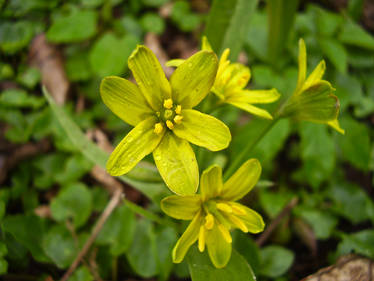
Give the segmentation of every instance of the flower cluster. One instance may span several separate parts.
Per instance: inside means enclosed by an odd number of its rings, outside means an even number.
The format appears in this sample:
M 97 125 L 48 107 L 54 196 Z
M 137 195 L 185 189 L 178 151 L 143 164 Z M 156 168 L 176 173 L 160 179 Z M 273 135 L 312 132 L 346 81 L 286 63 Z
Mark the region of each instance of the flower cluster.
M 261 174 L 261 166 L 258 160 L 252 159 L 245 162 L 226 182 L 222 182 L 222 169 L 215 164 L 202 173 L 200 181 L 200 194 L 195 194 L 199 185 L 199 170 L 195 155 L 190 143 L 215 151 L 227 148 L 231 140 L 231 135 L 227 126 L 221 121 L 212 116 L 193 109 L 211 92 L 216 98 L 218 105 L 226 103 L 263 118 L 272 119 L 272 115 L 265 110 L 252 105 L 276 102 L 280 96 L 276 90 L 245 90 L 250 78 L 250 69 L 240 63 L 229 63 L 229 49 L 224 50 L 219 62 L 207 39 L 203 38 L 203 49 L 186 60 L 180 59 L 169 61 L 167 65 L 177 67 L 168 81 L 155 55 L 145 46 L 139 45 L 129 58 L 128 65 L 138 85 L 122 78 L 114 76 L 104 78 L 100 87 L 100 93 L 105 104 L 121 119 L 134 127 L 117 146 L 107 162 L 107 170 L 111 175 L 118 176 L 127 173 L 148 154 L 153 153 L 154 161 L 162 178 L 171 191 L 177 194 L 165 198 L 160 202 L 163 212 L 176 219 L 192 221 L 174 247 L 172 255 L 175 264 L 182 261 L 191 245 L 198 241 L 198 249 L 202 252 L 206 247 L 214 267 L 221 268 L 227 265 L 231 255 L 232 247 L 231 230 L 236 228 L 244 232 L 259 233 L 265 228 L 262 217 L 253 210 L 237 202 L 254 188 Z M 306 50 L 304 41 L 300 40 L 298 83 L 295 92 L 280 110 L 280 117 L 291 117 L 298 120 L 326 123 L 342 133 L 337 118 L 339 111 L 339 102 L 330 83 L 322 79 L 325 68 L 323 60 L 307 78 L 306 75 Z

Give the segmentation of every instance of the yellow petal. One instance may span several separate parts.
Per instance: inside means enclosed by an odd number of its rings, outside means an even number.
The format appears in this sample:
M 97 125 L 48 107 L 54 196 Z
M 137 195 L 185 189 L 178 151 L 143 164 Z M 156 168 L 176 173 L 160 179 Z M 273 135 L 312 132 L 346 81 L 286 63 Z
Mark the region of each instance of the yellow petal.
M 169 82 L 167 80 L 160 64 L 153 52 L 147 47 L 142 45 L 138 45 L 134 52 L 130 56 L 128 61 L 128 65 L 131 70 L 138 85 L 145 98 L 153 109 L 153 110 L 157 111 L 162 107 L 164 100 L 171 98 L 171 90 Z
M 273 89 L 269 90 L 243 90 L 231 95 L 230 96 L 227 100 L 227 102 L 239 102 L 253 104 L 264 104 L 271 103 L 277 101 L 280 97 L 280 95 L 276 89 Z
M 126 135 L 126 136 L 118 145 L 115 149 L 110 156 L 108 161 L 106 167 L 110 175 L 117 176 L 122 175 L 130 171 L 138 162 L 155 149 L 160 142 L 163 137 L 164 133 L 158 134 L 154 133 L 154 126 L 157 120 L 155 117 L 150 117 L 140 123 Z
M 265 110 L 252 105 L 248 103 L 242 102 L 235 102 L 227 101 L 227 103 L 246 111 L 254 115 L 267 119 L 272 120 L 273 118 L 269 112 Z
M 216 224 L 210 231 L 206 231 L 206 243 L 208 251 L 209 256 L 213 264 L 217 268 L 222 268 L 226 266 L 230 259 L 231 255 L 232 247 L 231 243 L 227 242 L 226 238 L 220 230 L 218 225 Z
M 161 201 L 161 208 L 167 215 L 177 219 L 187 220 L 191 220 L 201 208 L 201 195 L 181 196 L 172 195 L 165 198 Z
M 305 43 L 303 39 L 300 39 L 299 42 L 299 46 L 298 65 L 299 69 L 298 73 L 298 77 L 297 86 L 295 91 L 296 93 L 300 91 L 305 81 L 306 77 L 307 65 L 306 48 Z
M 236 201 L 240 199 L 250 192 L 256 184 L 260 177 L 261 171 L 261 167 L 260 162 L 256 159 L 249 159 L 224 183 L 222 191 L 220 197 L 228 201 Z
M 200 51 L 189 58 L 184 62 L 175 70 L 170 79 L 170 84 L 171 84 L 173 100 L 174 100 L 184 108 L 191 108 L 199 104 L 202 99 L 204 99 L 209 92 L 214 82 L 217 70 L 218 64 L 216 55 L 212 52 L 206 51 Z
M 341 128 L 339 123 L 337 119 L 334 119 L 334 120 L 327 122 L 327 124 L 341 134 L 345 135 L 343 134 L 345 134 L 345 130 Z
M 213 198 L 219 195 L 221 191 L 222 187 L 222 169 L 218 165 L 214 165 L 204 170 L 201 177 L 200 190 L 200 191 L 202 198 L 203 201 L 205 201 L 209 199 L 209 198 Z
M 247 67 L 239 63 L 232 63 L 234 64 L 230 64 L 230 65 L 225 72 L 230 71 L 231 73 L 229 81 L 227 81 L 227 83 L 226 87 L 233 89 L 233 88 L 242 89 L 247 85 L 249 81 L 251 76 L 250 69 Z
M 170 190 L 179 195 L 192 195 L 197 191 L 199 180 L 199 175 L 198 166 L 194 152 L 188 142 L 175 136 L 172 132 L 167 132 L 158 147 L 154 151 L 153 155 L 156 164 L 161 176 Z
M 243 223 L 244 223 L 250 233 L 258 233 L 264 230 L 265 224 L 261 216 L 255 211 L 241 204 L 234 202 L 232 204 L 239 207 L 243 210 L 245 211 L 245 215 L 238 216 Z
M 172 252 L 172 256 L 173 260 L 174 263 L 178 263 L 182 262 L 188 250 L 193 243 L 195 243 L 198 238 L 202 219 L 200 212 L 195 215 L 195 216 L 183 234 L 177 242 Z
M 203 36 L 202 39 L 202 50 L 213 51 L 213 50 L 206 36 Z
M 204 147 L 212 151 L 216 151 L 221 150 L 227 147 L 231 140 L 231 135 L 228 127 L 224 123 L 212 116 L 202 113 L 198 111 L 189 109 L 190 110 L 182 110 L 183 121 L 179 124 L 175 126 L 173 131 L 177 136 L 186 140 L 196 145 Z
M 165 65 L 168 67 L 178 67 L 186 60 L 182 59 L 173 59 L 168 61 L 167 61 Z
M 310 75 L 309 75 L 302 88 L 302 91 L 307 89 L 315 84 L 320 82 L 324 74 L 326 67 L 325 61 L 323 59 L 316 67 Z
M 147 117 L 153 112 L 146 101 L 144 97 L 136 85 L 125 79 L 115 76 L 108 76 L 103 79 L 100 86 L 100 93 L 103 101 L 111 110 L 114 113 L 120 118 L 127 123 L 133 126 L 135 126 Z

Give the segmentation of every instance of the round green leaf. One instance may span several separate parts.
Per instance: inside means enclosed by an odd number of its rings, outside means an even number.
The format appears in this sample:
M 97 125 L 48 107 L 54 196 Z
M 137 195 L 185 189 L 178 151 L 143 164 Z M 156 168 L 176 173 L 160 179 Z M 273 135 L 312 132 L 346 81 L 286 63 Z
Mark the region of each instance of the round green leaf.
M 92 207 L 92 194 L 84 184 L 80 183 L 75 183 L 69 185 L 60 192 L 57 197 L 54 198 L 51 204 L 51 209 L 52 217 L 56 220 L 62 222 L 68 219 L 72 219 L 75 227 L 79 227 L 83 225 L 87 220 L 91 213 Z
M 261 275 L 268 277 L 274 278 L 283 275 L 289 268 L 293 264 L 294 256 L 293 252 L 280 246 L 272 245 L 266 247 L 262 249 L 260 253 L 261 257 L 261 267 L 260 271 Z

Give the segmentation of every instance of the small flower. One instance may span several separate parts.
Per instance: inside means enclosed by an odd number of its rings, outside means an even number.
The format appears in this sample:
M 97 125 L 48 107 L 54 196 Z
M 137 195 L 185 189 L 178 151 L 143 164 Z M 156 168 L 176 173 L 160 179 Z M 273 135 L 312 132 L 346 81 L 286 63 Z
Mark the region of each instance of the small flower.
M 253 104 L 263 104 L 275 102 L 279 99 L 280 95 L 276 89 L 266 90 L 251 90 L 245 89 L 250 79 L 251 75 L 249 68 L 239 63 L 231 63 L 228 59 L 230 51 L 229 49 L 225 49 L 219 61 L 219 65 L 215 81 L 211 91 L 220 99 L 220 103 L 227 103 L 260 117 L 268 119 L 273 119 L 270 113 L 263 109 L 254 106 Z M 202 39 L 202 50 L 213 51 L 205 35 Z M 167 63 L 168 66 L 177 66 L 184 61 L 176 58 L 176 60 L 172 60 Z
M 220 167 L 216 165 L 212 166 L 203 172 L 200 183 L 200 194 L 196 194 L 191 196 L 171 196 L 164 198 L 161 202 L 161 208 L 165 213 L 174 218 L 184 220 L 193 220 L 187 228 L 174 247 L 172 254 L 173 263 L 181 263 L 191 245 L 198 241 L 198 249 L 202 252 L 207 248 L 211 260 L 215 267 L 220 268 L 225 267 L 230 258 L 232 249 L 232 241 L 230 230 L 236 228 L 246 232 L 257 233 L 263 231 L 264 227 L 264 223 L 262 217 L 255 211 L 239 203 L 235 202 L 243 197 L 250 192 L 257 182 L 261 173 L 261 165 L 257 159 L 250 159 L 241 166 L 234 175 L 229 178 L 225 183 L 222 183 L 222 171 Z
M 155 55 L 147 47 L 139 45 L 129 58 L 128 65 L 132 72 L 138 85 L 120 77 L 110 76 L 103 79 L 100 88 L 100 92 L 104 103 L 120 118 L 134 127 L 113 151 L 107 163 L 107 170 L 112 175 L 117 176 L 128 173 L 139 161 L 152 152 L 157 168 L 168 187 L 174 192 L 181 195 L 187 195 L 194 194 L 197 190 L 199 178 L 198 167 L 195 155 L 189 143 L 204 147 L 212 151 L 222 150 L 227 147 L 231 139 L 231 135 L 227 126 L 216 118 L 192 109 L 204 99 L 213 85 L 218 63 L 216 56 L 213 52 L 201 51 L 192 56 L 177 68 L 168 82 Z
M 306 47 L 303 39 L 299 39 L 299 54 L 298 59 L 299 69 L 297 85 L 295 90 L 289 101 L 287 103 L 282 113 L 282 117 L 291 117 L 297 120 L 303 120 L 318 123 L 324 123 L 329 125 L 341 134 L 345 133 L 343 129 L 341 128 L 337 119 L 339 113 L 340 105 L 337 96 L 333 94 L 335 90 L 328 81 L 322 80 L 326 67 L 325 61 L 322 60 L 315 68 L 310 75 L 306 78 L 307 62 Z

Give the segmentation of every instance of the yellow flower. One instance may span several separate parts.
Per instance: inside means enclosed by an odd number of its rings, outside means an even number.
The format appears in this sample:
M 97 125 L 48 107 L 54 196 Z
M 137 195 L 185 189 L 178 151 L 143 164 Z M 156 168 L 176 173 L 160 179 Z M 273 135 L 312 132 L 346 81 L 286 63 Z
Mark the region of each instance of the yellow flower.
M 335 90 L 328 81 L 322 80 L 326 67 L 325 61 L 322 60 L 315 68 L 310 75 L 306 77 L 307 64 L 306 47 L 303 39 L 299 39 L 299 55 L 298 59 L 299 69 L 297 85 L 295 91 L 283 110 L 282 117 L 291 117 L 297 120 L 304 120 L 319 123 L 326 123 L 340 133 L 344 135 L 344 130 L 339 125 L 337 118 L 339 114 L 340 105 L 337 96 L 333 94 Z
M 236 228 L 246 232 L 256 233 L 261 232 L 264 228 L 264 223 L 262 217 L 255 211 L 239 203 L 235 202 L 243 197 L 250 192 L 257 182 L 261 173 L 261 165 L 257 159 L 251 159 L 246 162 L 224 183 L 222 183 L 222 171 L 220 167 L 215 165 L 204 171 L 201 177 L 200 186 L 200 194 L 196 194 L 191 196 L 171 196 L 164 198 L 161 202 L 161 208 L 165 213 L 174 218 L 184 220 L 193 220 L 187 228 L 174 247 L 172 254 L 173 263 L 181 263 L 191 245 L 198 241 L 198 248 L 202 253 L 207 248 L 211 260 L 215 267 L 220 268 L 225 267 L 230 258 L 232 249 L 232 241 L 230 230 Z
M 262 104 L 271 103 L 278 100 L 280 96 L 276 89 L 266 90 L 251 90 L 245 89 L 250 79 L 251 75 L 249 68 L 239 63 L 231 63 L 228 59 L 230 51 L 229 49 L 225 49 L 219 61 L 219 65 L 215 81 L 211 91 L 219 98 L 221 103 L 227 103 L 260 117 L 268 119 L 273 119 L 270 113 L 263 109 L 254 106 L 253 104 Z M 213 51 L 205 35 L 202 39 L 202 50 Z M 177 58 L 177 60 L 172 60 L 167 63 L 168 66 L 177 66 L 184 61 Z
M 134 75 L 137 85 L 123 78 L 112 76 L 104 78 L 100 87 L 100 92 L 104 103 L 121 119 L 134 127 L 113 151 L 107 163 L 107 170 L 111 175 L 118 176 L 129 172 L 139 161 L 152 152 L 157 168 L 168 187 L 174 192 L 181 195 L 190 195 L 196 192 L 198 185 L 199 177 L 197 161 L 189 142 L 213 151 L 221 150 L 227 147 L 231 139 L 231 135 L 227 126 L 216 118 L 192 109 L 208 94 L 214 82 L 218 64 L 216 56 L 213 52 L 201 51 L 192 56 L 177 68 L 168 82 L 155 55 L 147 47 L 139 45 L 129 58 L 128 65 Z

